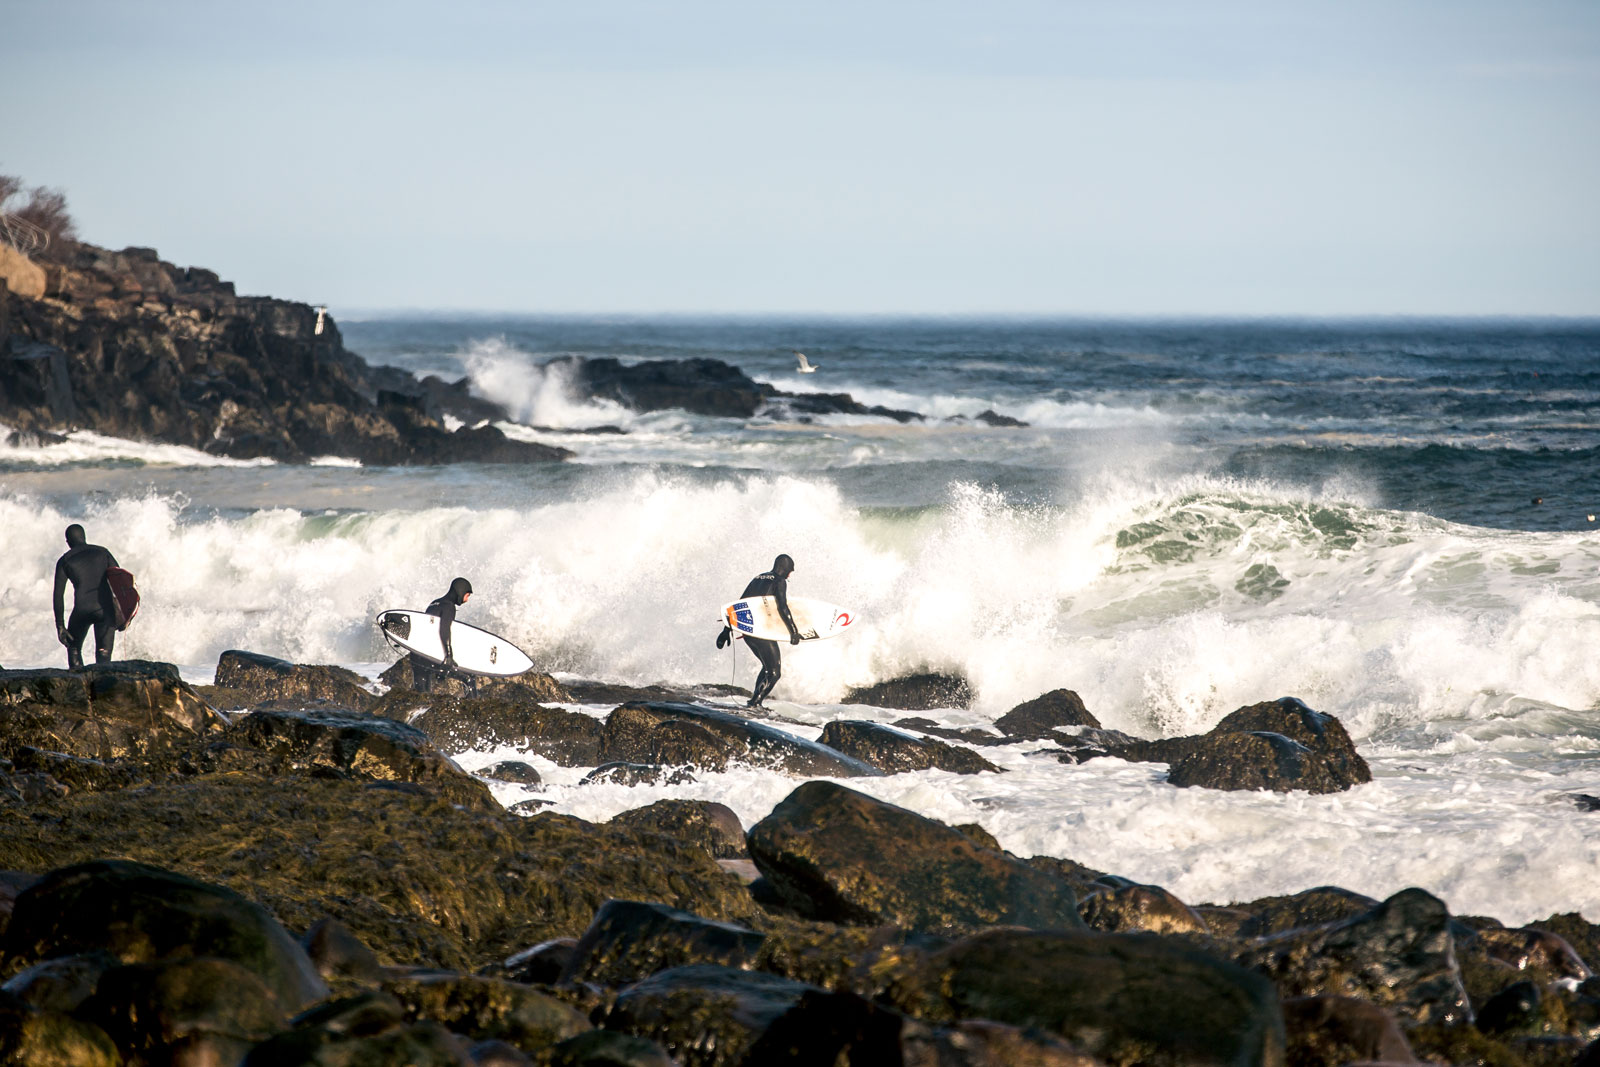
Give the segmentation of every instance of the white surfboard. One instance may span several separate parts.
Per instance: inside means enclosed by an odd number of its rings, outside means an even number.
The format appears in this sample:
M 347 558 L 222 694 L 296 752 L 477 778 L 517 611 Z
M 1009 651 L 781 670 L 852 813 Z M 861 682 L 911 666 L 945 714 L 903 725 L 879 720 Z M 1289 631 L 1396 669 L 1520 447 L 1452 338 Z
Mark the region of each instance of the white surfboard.
M 788 642 L 790 634 L 778 611 L 776 597 L 760 596 L 737 601 L 724 606 L 722 610 L 723 621 L 736 632 L 745 636 Z M 857 613 L 825 601 L 804 597 L 789 597 L 787 603 L 802 641 L 836 637 L 845 632 L 857 620 Z
M 450 633 L 455 668 L 465 672 L 495 677 L 509 677 L 521 674 L 533 667 L 532 659 L 505 638 L 456 620 L 452 624 Z M 444 650 L 439 634 L 439 618 L 420 610 L 408 609 L 393 609 L 379 613 L 376 620 L 386 639 L 393 645 L 431 662 L 443 664 Z

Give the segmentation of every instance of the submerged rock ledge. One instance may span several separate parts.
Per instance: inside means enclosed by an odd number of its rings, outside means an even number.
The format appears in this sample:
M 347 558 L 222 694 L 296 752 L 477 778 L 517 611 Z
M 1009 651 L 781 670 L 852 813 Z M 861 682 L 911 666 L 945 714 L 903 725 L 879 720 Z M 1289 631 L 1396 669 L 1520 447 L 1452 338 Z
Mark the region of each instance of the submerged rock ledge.
M 1574 914 L 1511 930 L 1491 918 L 1450 915 L 1446 903 L 1416 888 L 1379 901 L 1334 886 L 1222 905 L 1183 902 L 1164 890 L 1060 858 L 1011 856 L 978 826 L 952 827 L 868 796 L 835 779 L 923 767 L 960 749 L 976 773 L 996 773 L 969 745 L 1061 743 L 1064 762 L 1089 755 L 1066 744 L 1092 734 L 1118 745 L 1068 690 L 1055 691 L 999 720 L 1009 734 L 956 737 L 931 750 L 910 731 L 848 724 L 834 734 L 877 768 L 775 728 L 653 691 L 621 702 L 605 721 L 552 705 L 571 695 L 537 674 L 481 694 L 375 693 L 353 676 L 236 651 L 219 662 L 217 687 L 189 687 L 170 665 L 135 661 L 81 671 L 0 671 L 0 1049 L 8 1062 L 321 1064 L 325 1063 L 739 1065 L 1214 1065 L 1335 1067 L 1356 1061 L 1588 1065 L 1600 1052 L 1599 927 Z M 449 757 L 488 738 L 580 767 L 608 759 L 714 766 L 754 761 L 795 779 L 796 789 L 746 833 L 720 804 L 666 800 L 597 825 L 559 814 L 511 815 Z M 1270 736 L 1355 775 L 1338 721 L 1288 699 L 1240 709 L 1217 738 Z M 1173 765 L 1213 751 L 1204 736 L 1167 744 Z

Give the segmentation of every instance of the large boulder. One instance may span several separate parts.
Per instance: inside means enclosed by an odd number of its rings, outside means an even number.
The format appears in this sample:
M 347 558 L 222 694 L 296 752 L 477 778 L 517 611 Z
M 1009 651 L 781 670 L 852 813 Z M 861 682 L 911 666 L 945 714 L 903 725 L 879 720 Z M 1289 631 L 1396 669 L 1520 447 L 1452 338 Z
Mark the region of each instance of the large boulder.
M 973 697 L 968 682 L 964 677 L 934 673 L 922 673 L 849 690 L 841 702 L 847 704 L 857 704 L 903 710 L 927 710 L 941 708 L 968 708 Z
M 571 356 L 548 361 L 549 369 L 565 378 L 574 394 L 610 400 L 637 411 L 652 411 L 676 408 L 703 415 L 743 418 L 753 415 L 765 400 L 762 387 L 734 366 L 715 359 L 651 360 L 626 365 L 613 358 L 590 358 Z
M 1270 976 L 1285 996 L 1335 995 L 1360 998 L 1385 1007 L 1409 1023 L 1452 1025 L 1472 1022 L 1473 1013 L 1455 955 L 1450 916 L 1444 904 L 1421 889 L 1403 890 L 1359 916 L 1322 926 L 1296 929 L 1258 940 L 1236 956 L 1238 962 Z
M 897 728 L 873 722 L 856 720 L 835 720 L 825 726 L 818 740 L 822 744 L 867 763 L 889 774 L 936 769 L 962 774 L 1000 772 L 998 768 L 971 750 L 929 738 L 920 738 Z
M 1100 728 L 1101 724 L 1087 709 L 1076 692 L 1064 688 L 1050 691 L 1032 700 L 1019 704 L 995 721 L 995 727 L 1008 737 L 1020 739 L 1037 739 L 1053 737 L 1056 727 L 1081 727 Z
M 181 679 L 175 665 L 150 661 L 130 660 L 73 671 L 47 669 L 0 672 L 0 756 L 8 756 L 24 746 L 99 760 L 132 757 L 151 761 L 170 758 L 219 726 L 200 694 Z
M 169 959 L 114 968 L 101 975 L 95 994 L 80 1007 L 77 1016 L 102 1028 L 123 1052 L 139 1062 L 208 1063 L 238 1063 L 251 1048 L 285 1027 L 289 1019 L 275 995 L 255 973 L 229 960 L 202 957 Z
M 663 719 L 646 707 L 638 705 L 622 705 L 609 714 L 601 734 L 599 757 L 602 761 L 640 764 L 695 767 L 714 773 L 724 770 L 733 751 L 742 751 L 742 747 L 723 739 L 702 724 L 687 719 L 671 718 Z
M 1073 892 L 1064 882 L 1002 853 L 986 848 L 951 827 L 829 781 L 810 781 L 797 788 L 747 834 L 750 855 L 769 884 L 787 905 L 804 916 L 828 921 L 871 924 L 893 923 L 920 929 L 995 924 L 1072 928 L 1082 926 Z
M 261 709 L 241 717 L 224 733 L 224 739 L 234 744 L 264 752 L 296 770 L 320 768 L 371 780 L 416 783 L 436 788 L 457 800 L 482 805 L 495 804 L 485 786 L 435 749 L 420 729 L 382 717 L 315 711 L 296 711 Z
M 878 776 L 882 773 L 872 766 L 817 743 L 808 741 L 766 724 L 714 708 L 678 702 L 645 702 L 620 705 L 607 720 L 603 753 L 634 744 L 633 735 L 650 735 L 660 724 L 675 721 L 697 725 L 724 744 L 731 760 L 770 768 L 794 775 L 842 777 Z
M 294 1020 L 294 1027 L 260 1043 L 241 1062 L 241 1067 L 432 1067 L 473 1067 L 463 1042 L 437 1021 L 427 1020 L 407 1024 L 403 1007 L 390 995 L 379 993 L 366 993 L 317 1006 Z
M 1329 793 L 1347 790 L 1360 781 L 1348 773 L 1349 767 L 1327 759 L 1298 741 L 1277 733 L 1260 731 L 1209 734 L 1199 739 L 1190 751 L 1171 764 L 1167 780 L 1174 786 L 1234 790 L 1306 791 L 1313 793 Z
M 929 1020 L 979 1018 L 1050 1031 L 1106 1062 L 1197 1067 L 1282 1067 L 1286 1034 L 1276 992 L 1265 978 L 1208 954 L 1157 936 L 1058 931 L 990 930 L 970 936 L 931 956 L 915 977 L 905 977 L 892 994 L 895 1002 L 913 1014 Z
M 743 857 L 747 855 L 744 829 L 736 813 L 725 805 L 711 801 L 672 799 L 665 799 L 642 808 L 628 810 L 617 815 L 607 824 L 615 827 L 661 833 L 683 843 L 699 846 L 716 859 Z
M 4 966 L 14 969 L 56 957 L 104 950 L 126 964 L 142 964 L 194 957 L 209 957 L 229 961 L 257 977 L 283 1007 L 293 1010 L 326 996 L 328 991 L 305 952 L 264 908 L 226 889 L 145 864 L 107 859 L 58 869 L 20 895 L 5 936 Z
M 1080 904 L 1079 911 L 1086 925 L 1093 929 L 1108 932 L 1133 932 L 1142 931 L 1159 934 L 1190 934 L 1207 935 L 1211 932 L 1204 918 L 1164 888 L 1152 885 L 1130 884 L 1102 887 L 1086 896 Z
M 468 698 L 430 696 L 421 709 L 404 716 L 404 720 L 427 735 L 443 752 L 454 753 L 505 748 L 536 754 L 564 767 L 594 766 L 601 762 L 600 749 L 601 722 L 592 716 L 535 703 L 528 699 L 507 700 L 497 696 Z M 397 707 L 395 703 L 387 700 L 375 710 L 384 715 Z
M 343 667 L 324 665 L 302 665 L 262 654 L 239 650 L 226 650 L 219 658 L 214 678 L 214 686 L 239 696 L 247 707 L 271 701 L 321 701 L 358 711 L 368 710 L 377 700 L 363 677 Z
M 36 1008 L 0 992 L 0 1062 L 10 1065 L 39 1065 L 43 1067 L 120 1067 L 125 1061 L 110 1037 L 98 1027 L 57 1010 Z
M 1217 734 L 1231 732 L 1270 732 L 1285 736 L 1305 746 L 1329 764 L 1334 775 L 1357 784 L 1371 781 L 1370 767 L 1357 751 L 1342 723 L 1335 716 L 1315 711 L 1296 698 L 1287 697 L 1240 708 L 1222 719 L 1210 733 Z
M 716 921 L 654 903 L 614 900 L 601 907 L 575 947 L 562 978 L 620 987 L 671 967 L 711 963 L 748 969 L 756 960 L 766 936 L 736 924 Z
M 531 670 L 511 678 L 495 678 L 480 676 L 465 677 L 458 674 L 442 674 L 409 654 L 402 657 L 379 675 L 379 681 L 395 690 L 393 702 L 420 706 L 430 704 L 439 697 L 496 700 L 517 704 L 564 703 L 573 701 L 569 691 L 548 674 Z
M 1365 1062 L 1394 1064 L 1415 1063 L 1417 1058 L 1394 1018 L 1382 1008 L 1364 1000 L 1335 996 L 1289 997 L 1282 1004 L 1287 1032 L 1289 1062 L 1299 1064 L 1322 1064 L 1335 1065 Z

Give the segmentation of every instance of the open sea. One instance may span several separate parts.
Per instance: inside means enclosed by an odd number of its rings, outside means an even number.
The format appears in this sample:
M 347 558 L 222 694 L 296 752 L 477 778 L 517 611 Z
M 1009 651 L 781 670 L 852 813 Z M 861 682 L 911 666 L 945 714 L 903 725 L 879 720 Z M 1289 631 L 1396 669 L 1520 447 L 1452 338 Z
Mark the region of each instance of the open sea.
M 438 317 L 341 322 L 346 345 L 372 362 L 459 378 L 513 413 L 507 433 L 574 449 L 569 464 L 377 469 L 331 456 L 305 467 L 238 461 L 80 432 L 50 448 L 0 448 L 0 662 L 9 667 L 65 665 L 50 619 L 51 576 L 66 524 L 77 520 L 138 577 L 145 606 L 117 654 L 178 662 L 191 682 L 209 682 L 221 651 L 238 648 L 376 673 L 394 659 L 371 620 L 380 609 L 424 606 L 461 573 L 477 590 L 461 619 L 508 636 L 556 676 L 636 683 L 752 682 L 753 657 L 715 649 L 717 610 L 782 551 L 798 561 L 790 591 L 855 607 L 862 620 L 840 639 L 784 649 L 784 674 L 770 706 L 785 728 L 810 738 L 837 716 L 889 721 L 907 714 L 839 704 L 847 689 L 927 669 L 965 674 L 977 695 L 973 707 L 929 713 L 947 725 L 981 725 L 1051 688 L 1073 688 L 1105 726 L 1148 737 L 1203 732 L 1240 705 L 1291 695 L 1341 719 L 1373 766 L 1374 782 L 1330 797 L 1171 788 L 1163 765 L 1102 760 L 1063 766 L 1032 742 L 984 751 L 1001 775 L 906 774 L 848 784 L 950 823 L 979 822 L 1016 854 L 1049 854 L 1167 887 L 1190 904 L 1230 902 L 1332 883 L 1377 897 L 1420 885 L 1460 912 L 1518 923 L 1573 909 L 1600 920 L 1600 812 L 1581 811 L 1572 794 L 1600 794 L 1600 321 L 1053 321 Z M 578 396 L 544 362 L 557 355 L 723 359 L 784 390 L 834 392 L 928 416 L 920 424 L 855 416 L 799 421 L 778 405 L 747 420 L 633 412 Z M 540 793 L 497 784 L 505 804 L 534 794 L 591 821 L 671 795 L 722 801 L 753 824 L 798 782 L 746 767 L 676 786 L 578 785 L 584 772 L 531 759 L 547 782 Z M 509 750 L 459 754 L 468 770 L 520 755 Z M 987 410 L 1028 423 L 1005 429 L 973 420 Z M 795 348 L 821 370 L 796 374 Z

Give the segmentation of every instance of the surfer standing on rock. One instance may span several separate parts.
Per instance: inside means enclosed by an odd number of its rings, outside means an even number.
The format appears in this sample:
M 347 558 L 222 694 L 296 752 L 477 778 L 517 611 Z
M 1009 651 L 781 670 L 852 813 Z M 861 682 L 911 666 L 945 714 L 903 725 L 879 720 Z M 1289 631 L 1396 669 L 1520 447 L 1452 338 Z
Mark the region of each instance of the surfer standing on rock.
M 82 645 L 92 626 L 95 637 L 95 662 L 100 665 L 111 661 L 118 620 L 112 589 L 106 579 L 107 569 L 119 566 L 111 553 L 102 546 L 87 544 L 85 529 L 75 522 L 66 528 L 65 535 L 68 551 L 59 558 L 55 570 L 53 600 L 54 615 L 58 637 L 67 650 L 70 669 L 83 669 Z M 69 579 L 73 587 L 74 603 L 70 617 L 64 622 L 64 590 Z
M 465 604 L 472 594 L 472 585 L 465 577 L 457 577 L 452 582 L 447 593 L 431 602 L 426 609 L 426 613 L 440 618 L 439 634 L 444 656 L 443 667 L 435 667 L 414 654 L 412 656 L 414 682 L 419 690 L 428 691 L 439 677 L 452 671 L 455 666 L 451 637 L 451 629 L 458 607 Z
M 790 611 L 787 600 L 787 577 L 795 571 L 794 561 L 788 554 L 781 554 L 776 557 L 772 569 L 757 576 L 747 585 L 741 597 L 774 596 L 780 616 L 790 632 L 790 645 L 799 645 L 801 638 Z M 773 690 L 781 675 L 781 654 L 778 642 L 746 635 L 744 641 L 761 665 L 747 708 L 761 708 L 764 698 Z M 718 649 L 726 647 L 732 637 L 731 629 L 725 626 L 717 641 Z

